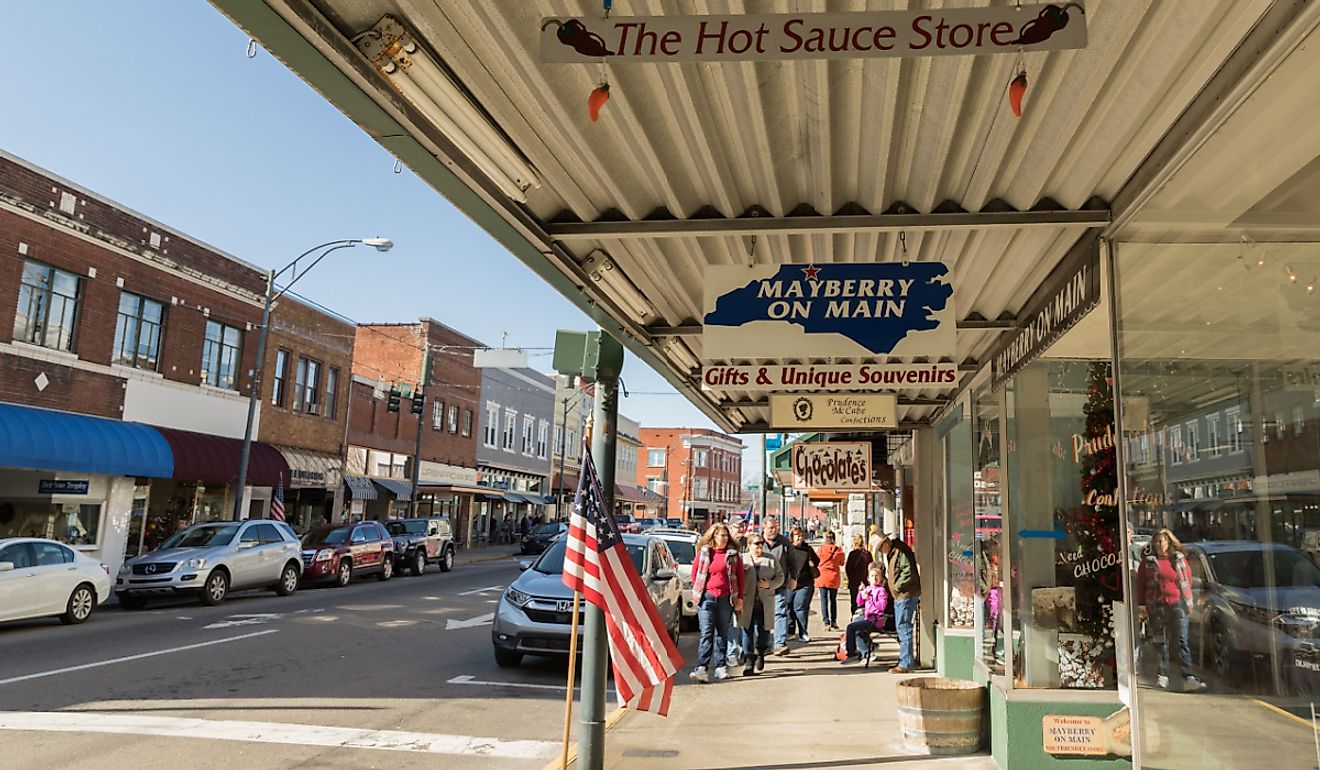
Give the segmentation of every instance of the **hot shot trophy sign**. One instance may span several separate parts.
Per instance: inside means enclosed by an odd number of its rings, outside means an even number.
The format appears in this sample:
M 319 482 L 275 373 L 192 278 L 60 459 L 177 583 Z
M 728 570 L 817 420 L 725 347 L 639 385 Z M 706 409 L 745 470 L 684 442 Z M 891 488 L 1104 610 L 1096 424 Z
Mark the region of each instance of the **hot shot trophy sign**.
M 1088 44 L 1083 6 L 1070 2 L 1044 5 L 1004 5 L 981 8 L 961 8 L 810 14 L 626 17 L 548 17 L 541 20 L 540 54 L 544 63 L 648 62 L 795 60 L 828 58 L 907 57 L 1029 52 L 1083 48 Z
M 872 486 L 871 445 L 866 442 L 808 442 L 793 444 L 792 461 L 793 488 L 800 490 L 819 489 L 844 490 L 869 490 Z
M 936 360 L 955 355 L 956 321 L 949 267 L 944 262 L 858 263 L 712 266 L 706 270 L 703 354 L 706 359 L 786 358 L 790 357 L 821 358 L 927 357 Z

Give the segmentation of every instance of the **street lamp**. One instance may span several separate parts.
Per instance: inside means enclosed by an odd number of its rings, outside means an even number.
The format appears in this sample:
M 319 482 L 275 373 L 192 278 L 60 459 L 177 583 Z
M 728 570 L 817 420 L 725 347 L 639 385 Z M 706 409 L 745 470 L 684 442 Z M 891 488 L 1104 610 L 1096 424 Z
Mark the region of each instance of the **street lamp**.
M 243 519 L 243 504 L 252 439 L 253 427 L 258 402 L 261 396 L 261 384 L 268 330 L 272 305 L 309 271 L 317 265 L 325 256 L 334 251 L 359 245 L 368 245 L 382 252 L 390 251 L 394 244 L 387 238 L 375 237 L 371 238 L 336 240 L 320 244 L 306 251 L 278 271 L 268 270 L 262 319 L 259 333 L 254 372 L 251 385 L 244 437 L 242 445 L 233 514 L 233 520 L 237 521 Z M 279 292 L 275 291 L 275 280 L 282 275 L 292 270 L 292 278 Z M 325 249 L 309 265 L 300 271 L 298 267 L 300 261 L 321 249 Z

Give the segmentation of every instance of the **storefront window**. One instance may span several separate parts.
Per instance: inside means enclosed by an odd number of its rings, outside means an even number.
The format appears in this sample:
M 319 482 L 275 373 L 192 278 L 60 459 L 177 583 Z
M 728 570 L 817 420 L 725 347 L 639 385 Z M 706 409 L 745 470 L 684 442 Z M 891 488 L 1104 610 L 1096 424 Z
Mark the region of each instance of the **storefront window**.
M 975 563 L 977 582 L 976 629 L 981 642 L 981 659 L 993 675 L 1004 674 L 1005 653 L 1003 621 L 1002 547 L 1003 511 L 1001 506 L 1000 423 L 999 395 L 986 384 L 977 390 L 974 404 L 972 497 L 974 521 Z
M 27 537 L 46 538 L 73 545 L 98 545 L 102 505 L 83 503 L 52 503 L 47 500 L 15 500 L 0 504 L 0 538 L 13 537 Z
M 976 575 L 974 545 L 976 541 L 973 511 L 973 487 L 971 422 L 962 418 L 949 431 L 944 439 L 943 449 L 947 506 L 947 528 L 948 611 L 947 628 L 969 630 L 974 627 L 976 600 Z
M 1117 474 L 1114 445 L 1114 413 L 1109 362 L 1102 360 L 1041 360 L 1023 367 L 1007 387 L 1006 460 L 1010 491 L 1007 535 L 1010 546 L 1014 687 L 1027 688 L 1110 689 L 1117 685 L 1113 624 L 1113 601 L 1121 597 L 1122 581 L 1119 524 L 1116 503 Z

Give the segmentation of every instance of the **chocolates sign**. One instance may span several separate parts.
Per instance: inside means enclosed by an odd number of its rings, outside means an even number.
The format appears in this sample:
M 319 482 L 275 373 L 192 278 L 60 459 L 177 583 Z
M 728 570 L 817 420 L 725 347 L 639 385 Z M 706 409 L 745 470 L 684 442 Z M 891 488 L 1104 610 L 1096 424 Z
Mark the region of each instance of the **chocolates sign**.
M 846 490 L 869 490 L 872 486 L 871 445 L 865 442 L 820 442 L 794 444 L 792 456 L 793 487 L 798 490 L 817 489 Z
M 811 14 L 620 17 L 550 17 L 541 19 L 540 60 L 550 63 L 728 61 L 880 57 L 907 57 L 1007 53 L 1083 48 L 1088 45 L 1084 9 L 1078 2 L 1037 5 Z

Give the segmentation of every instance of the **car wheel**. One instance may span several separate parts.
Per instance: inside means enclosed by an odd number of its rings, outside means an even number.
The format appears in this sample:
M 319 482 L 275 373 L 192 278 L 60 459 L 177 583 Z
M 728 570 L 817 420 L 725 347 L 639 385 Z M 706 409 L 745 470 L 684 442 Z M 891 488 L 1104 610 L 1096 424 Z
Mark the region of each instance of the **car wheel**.
M 132 611 L 141 609 L 145 606 L 147 601 L 145 597 L 138 596 L 126 593 L 118 593 L 117 598 L 120 605 L 123 609 Z
M 497 647 L 494 651 L 495 660 L 498 666 L 504 668 L 510 668 L 517 667 L 520 663 L 523 657 L 521 653 L 514 651 L 502 649 Z
M 201 603 L 208 606 L 215 606 L 223 603 L 227 595 L 229 584 L 228 576 L 223 570 L 217 569 L 208 574 L 200 599 Z
M 351 560 L 345 559 L 340 561 L 336 577 L 336 585 L 339 587 L 346 587 L 351 583 L 353 576 Z
M 383 562 L 381 569 L 377 576 L 380 581 L 386 581 L 392 578 L 393 574 L 394 561 L 392 554 L 387 554 Z
M 1235 674 L 1233 654 L 1226 629 L 1221 621 L 1215 620 L 1212 625 L 1211 634 L 1211 666 L 1222 682 L 1229 683 L 1233 680 Z
M 280 596 L 288 596 L 294 593 L 299 586 L 301 569 L 292 562 L 286 566 L 276 587 L 276 593 Z
M 674 621 L 669 631 L 671 639 L 676 646 L 678 645 L 680 639 L 682 622 L 683 620 L 682 611 L 680 607 L 676 612 Z
M 419 549 L 415 554 L 411 570 L 415 576 L 420 576 L 424 574 L 427 564 L 426 554 L 424 550 Z
M 61 622 L 67 625 L 83 623 L 91 615 L 96 603 L 96 597 L 94 589 L 86 584 L 81 584 L 72 592 L 67 603 L 65 612 L 60 617 Z
M 454 565 L 454 551 L 452 547 L 445 549 L 441 559 L 440 568 L 442 572 L 448 572 L 452 570 Z

